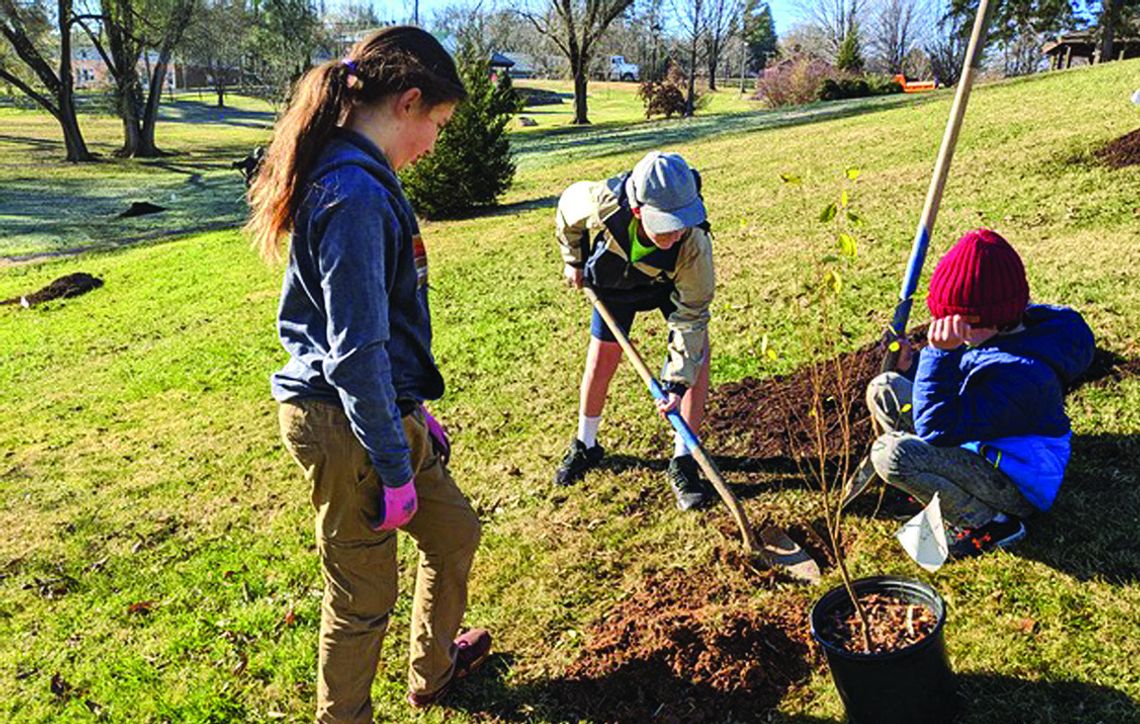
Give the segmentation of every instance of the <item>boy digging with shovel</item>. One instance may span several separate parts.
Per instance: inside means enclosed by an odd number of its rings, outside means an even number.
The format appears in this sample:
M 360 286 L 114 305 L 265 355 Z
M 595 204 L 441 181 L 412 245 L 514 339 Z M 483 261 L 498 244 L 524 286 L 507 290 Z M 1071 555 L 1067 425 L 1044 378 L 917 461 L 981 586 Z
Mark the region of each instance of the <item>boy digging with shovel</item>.
M 562 193 L 556 216 L 556 236 L 564 263 L 564 276 L 571 287 L 591 286 L 627 335 L 638 312 L 658 310 L 668 322 L 668 349 L 661 380 L 668 395 L 657 407 L 663 415 L 677 409 L 694 432 L 699 431 L 708 391 L 709 358 L 708 325 L 710 306 L 715 289 L 710 229 L 700 192 L 700 176 L 678 155 L 652 151 L 629 172 L 600 182 L 577 182 Z M 578 431 L 554 476 L 555 485 L 571 485 L 602 460 L 604 453 L 596 438 L 609 384 L 622 357 L 622 349 L 596 310 L 591 321 L 591 337 L 581 386 Z M 715 499 L 682 437 L 675 435 L 674 452 L 667 475 L 681 511 L 702 508 Z

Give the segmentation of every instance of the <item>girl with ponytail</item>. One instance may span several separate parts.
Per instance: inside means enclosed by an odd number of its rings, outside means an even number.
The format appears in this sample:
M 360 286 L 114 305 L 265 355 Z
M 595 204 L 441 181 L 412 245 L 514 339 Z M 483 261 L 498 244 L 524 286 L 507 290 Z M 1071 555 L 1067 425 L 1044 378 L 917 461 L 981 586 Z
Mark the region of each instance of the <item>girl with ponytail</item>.
M 303 469 L 316 513 L 316 537 L 325 586 L 319 640 L 317 720 L 323 722 L 372 722 L 370 694 L 382 640 L 397 594 L 396 529 L 410 533 L 421 551 L 411 619 L 410 705 L 429 706 L 489 655 L 490 635 L 475 628 L 456 638 L 466 608 L 468 575 L 480 535 L 479 520 L 448 471 L 448 437 L 422 403 L 442 396 L 445 385 L 432 356 L 426 253 L 413 212 L 395 173 L 432 149 L 439 131 L 466 94 L 452 58 L 431 35 L 416 27 L 387 27 L 357 44 L 345 59 L 315 67 L 299 81 L 250 193 L 252 212 L 246 229 L 263 257 L 272 261 L 288 251 L 277 329 L 290 361 L 270 379 L 285 446 Z

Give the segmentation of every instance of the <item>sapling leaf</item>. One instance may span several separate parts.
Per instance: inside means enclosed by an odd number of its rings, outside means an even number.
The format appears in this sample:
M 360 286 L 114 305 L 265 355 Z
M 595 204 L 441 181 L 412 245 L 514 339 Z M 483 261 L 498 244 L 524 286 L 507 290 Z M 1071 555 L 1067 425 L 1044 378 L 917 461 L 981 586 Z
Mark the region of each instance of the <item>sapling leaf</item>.
M 891 353 L 900 352 L 901 346 L 900 344 L 896 339 L 890 343 L 888 348 Z
M 855 259 L 857 255 L 857 244 L 855 239 L 851 234 L 844 232 L 839 235 L 838 242 L 842 255 Z
M 862 223 L 862 218 L 856 213 L 852 211 L 848 210 L 846 213 L 847 219 L 853 224 L 857 225 Z
M 849 197 L 848 191 L 845 189 L 841 191 L 840 202 L 840 206 L 844 208 L 848 207 Z
M 798 175 L 781 173 L 780 177 L 783 182 L 789 184 L 797 184 L 801 183 L 801 179 Z
M 820 218 L 820 222 L 829 223 L 836 217 L 838 211 L 836 203 L 830 203 L 821 211 Z
M 900 412 L 903 413 L 909 412 L 912 408 L 912 403 L 904 403 L 900 408 Z
M 838 261 L 839 257 L 835 255 L 830 254 L 822 257 L 821 260 L 822 263 L 833 263 Z
M 773 349 L 768 349 L 766 353 L 769 359 L 773 360 L 777 360 L 778 356 L 777 352 Z
M 851 167 L 846 170 L 846 175 L 849 180 L 855 181 L 859 176 L 861 172 L 859 168 L 855 167 Z
M 833 269 L 826 271 L 824 278 L 824 283 L 837 293 L 842 290 L 842 278 L 840 274 Z
M 763 334 L 760 346 L 760 350 L 761 354 L 766 354 L 768 350 L 769 342 L 769 337 L 767 334 Z

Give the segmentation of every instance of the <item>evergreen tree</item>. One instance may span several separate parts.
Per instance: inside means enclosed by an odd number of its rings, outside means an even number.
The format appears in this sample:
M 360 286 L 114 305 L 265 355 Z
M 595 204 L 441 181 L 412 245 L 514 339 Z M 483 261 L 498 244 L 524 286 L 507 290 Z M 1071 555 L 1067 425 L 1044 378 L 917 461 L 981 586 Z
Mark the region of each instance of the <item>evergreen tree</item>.
M 839 70 L 854 73 L 861 73 L 864 66 L 858 25 L 854 25 L 847 34 L 840 45 L 836 57 L 836 66 Z
M 468 45 L 458 54 L 459 71 L 470 96 L 457 109 L 439 136 L 434 151 L 401 174 L 404 189 L 417 212 L 427 219 L 454 217 L 480 206 L 492 205 L 511 184 L 515 171 L 506 126 L 521 106 L 508 74 L 502 73 L 497 82 L 492 82 L 488 60 Z
M 744 40 L 748 47 L 749 59 L 749 70 L 755 73 L 763 69 L 767 61 L 775 57 L 778 50 L 778 39 L 770 6 L 763 0 L 748 0 L 744 13 Z

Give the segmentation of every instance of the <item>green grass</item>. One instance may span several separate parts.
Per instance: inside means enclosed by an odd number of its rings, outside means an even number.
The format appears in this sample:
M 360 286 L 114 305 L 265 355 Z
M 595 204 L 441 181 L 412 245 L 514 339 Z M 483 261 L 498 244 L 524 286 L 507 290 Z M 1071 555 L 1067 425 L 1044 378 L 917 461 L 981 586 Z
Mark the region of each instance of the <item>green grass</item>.
M 61 274 L 82 269 L 105 278 L 104 289 L 28 311 L 0 306 L 0 531 L 0 719 L 18 721 L 119 721 L 306 721 L 312 707 L 319 578 L 306 490 L 279 443 L 265 377 L 284 361 L 273 330 L 280 271 L 263 267 L 234 230 L 0 270 L 0 299 L 34 289 Z M 627 169 L 651 143 L 682 152 L 702 171 L 716 239 L 718 290 L 712 325 L 714 383 L 791 371 L 803 362 L 787 313 L 818 225 L 814 218 L 845 167 L 858 165 L 861 258 L 845 300 L 851 347 L 873 339 L 887 321 L 950 103 L 949 93 L 919 99 L 719 116 L 720 121 L 545 131 L 520 139 L 520 174 L 502 210 L 472 219 L 424 225 L 431 257 L 437 357 L 450 387 L 436 409 L 455 433 L 454 473 L 485 522 L 485 538 L 474 569 L 469 623 L 490 627 L 507 658 L 427 721 L 473 721 L 498 711 L 513 720 L 562 721 L 566 715 L 542 688 L 572 661 L 591 625 L 653 572 L 675 568 L 731 576 L 715 551 L 732 545 L 723 509 L 698 517 L 674 512 L 660 473 L 642 466 L 596 473 L 569 491 L 551 489 L 549 474 L 574 427 L 577 384 L 587 336 L 585 302 L 562 288 L 551 232 L 552 201 L 566 184 Z M 1020 551 L 923 573 L 904 557 L 887 521 L 852 518 L 851 565 L 857 574 L 900 573 L 930 580 L 949 601 L 948 650 L 973 707 L 961 721 L 1136 722 L 1140 694 L 1140 579 L 1138 454 L 1140 378 L 1079 390 L 1069 403 L 1078 442 L 1069 480 L 1054 511 L 1038 520 Z M 1139 356 L 1140 273 L 1135 263 L 1140 167 L 1111 172 L 1090 160 L 1091 149 L 1140 125 L 1129 102 L 1140 60 L 979 87 L 971 102 L 931 252 L 934 260 L 962 230 L 986 223 L 1004 232 L 1024 256 L 1035 300 L 1071 303 L 1087 316 L 1102 346 L 1130 358 Z M 601 437 L 611 451 L 650 460 L 666 456 L 669 441 L 637 379 L 626 371 L 616 379 Z M 816 517 L 814 498 L 775 470 L 730 476 L 752 493 L 745 503 L 753 520 L 800 521 Z M 414 721 L 402 703 L 410 599 L 404 594 L 396 610 L 374 692 L 382 720 Z M 836 721 L 842 710 L 825 669 L 815 665 L 811 677 L 789 690 L 774 721 Z M 788 599 L 808 603 L 822 591 L 781 584 L 758 587 L 745 603 L 759 612 Z M 645 318 L 634 338 L 651 361 L 662 354 L 663 324 Z M 250 145 L 243 128 L 228 128 L 208 143 L 234 150 Z M 21 170 L 28 183 L 50 187 L 52 166 L 39 157 L 42 168 Z M 51 125 L 19 115 L 21 133 L 54 138 Z M 401 588 L 410 590 L 414 550 L 403 539 Z M 777 178 L 782 171 L 803 175 L 806 201 Z M 773 362 L 758 353 L 765 333 L 781 355 Z M 57 674 L 72 688 L 55 695 L 50 681 Z M 74 172 L 96 186 L 99 170 Z

